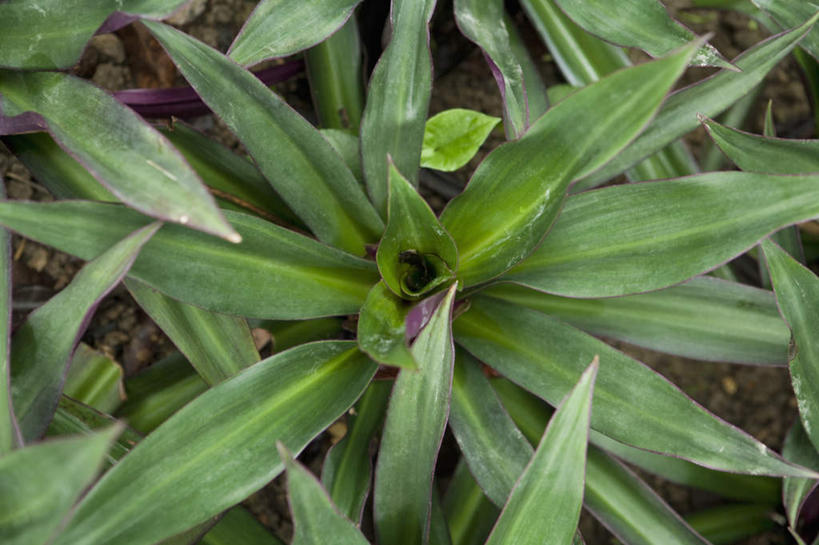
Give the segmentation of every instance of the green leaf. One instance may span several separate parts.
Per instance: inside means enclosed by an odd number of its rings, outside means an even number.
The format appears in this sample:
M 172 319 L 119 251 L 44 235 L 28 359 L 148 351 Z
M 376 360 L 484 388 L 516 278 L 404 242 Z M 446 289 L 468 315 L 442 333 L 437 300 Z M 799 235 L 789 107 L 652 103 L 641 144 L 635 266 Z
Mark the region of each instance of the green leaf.
M 540 74 L 538 66 L 526 46 L 513 20 L 508 14 L 504 12 L 504 24 L 508 33 L 510 46 L 523 72 L 523 82 L 525 89 L 530 122 L 540 117 L 549 107 L 549 100 L 546 86 Z
M 279 456 L 284 462 L 287 474 L 288 497 L 294 524 L 294 536 L 291 545 L 318 545 L 330 542 L 342 545 L 368 545 L 368 542 L 354 524 L 337 509 L 318 480 L 303 466 L 294 460 L 291 453 L 280 443 L 278 443 Z
M 79 339 L 87 326 L 90 317 L 100 300 L 118 284 L 130 268 L 144 244 L 157 232 L 161 224 L 156 222 L 139 229 L 114 244 L 100 256 L 86 264 L 66 288 L 29 315 L 25 323 L 16 330 L 13 340 L 11 354 L 12 400 L 23 437 L 27 441 L 37 438 L 45 431 L 57 405 L 63 386 L 66 370 Z
M 558 214 L 570 182 L 579 171 L 589 165 L 599 167 L 612 158 L 638 134 L 656 111 L 667 92 L 685 68 L 694 50 L 691 46 L 671 56 L 616 73 L 579 91 L 553 107 L 532 125 L 520 139 L 497 148 L 481 163 L 463 193 L 451 201 L 441 216 L 441 221 L 455 239 L 460 258 L 459 278 L 466 287 L 491 279 L 525 258 L 538 245 Z
M 216 384 L 260 360 L 249 327 L 243 318 L 210 312 L 197 307 L 172 299 L 136 280 L 126 280 L 126 286 L 138 304 L 172 341 L 209 385 Z
M 161 220 L 175 222 L 219 236 L 236 243 L 240 237 L 227 222 L 198 176 L 165 137 L 130 109 L 117 101 L 109 94 L 88 82 L 63 73 L 25 72 L 0 72 L 0 105 L 4 115 L 15 115 L 32 110 L 43 117 L 53 138 L 95 176 L 99 182 L 130 207 Z
M 423 146 L 421 154 L 421 166 L 427 168 L 443 171 L 454 171 L 464 166 L 474 156 L 500 119 L 472 110 L 456 108 L 440 112 L 428 120 L 425 127 Z
M 757 86 L 777 63 L 789 53 L 816 22 L 817 17 L 813 17 L 801 26 L 762 42 L 733 60 L 733 64 L 742 71 L 724 70 L 694 85 L 676 92 L 670 96 L 647 129 L 627 148 L 603 168 L 593 173 L 590 167 L 577 175 L 578 180 L 573 187 L 577 191 L 596 186 L 629 168 L 645 157 L 661 149 L 697 127 L 699 114 L 715 117 Z
M 3 318 L 0 324 L 0 457 L 22 444 L 22 440 L 13 408 L 10 380 L 11 361 L 9 356 L 10 338 L 12 330 L 11 309 L 11 293 L 12 289 L 11 278 L 12 270 L 11 237 L 9 231 L 0 228 L 0 314 Z M 5 185 L 0 183 L 0 195 L 5 196 Z
M 550 421 L 534 455 L 512 491 L 486 544 L 495 545 L 514 543 L 523 545 L 543 543 L 543 536 L 548 535 L 550 543 L 568 545 L 573 542 L 582 504 L 585 475 L 586 455 L 593 387 L 599 366 L 596 357 L 576 385 L 561 403 Z
M 284 545 L 282 541 L 275 537 L 244 508 L 237 506 L 227 511 L 219 521 L 201 540 L 201 545 Z
M 240 139 L 264 175 L 289 206 L 320 240 L 340 247 L 358 255 L 364 255 L 364 244 L 374 242 L 383 229 L 383 224 L 353 176 L 342 160 L 320 133 L 250 72 L 242 68 L 217 51 L 187 35 L 161 23 L 145 22 L 147 26 L 167 51 L 187 80 L 210 107 Z M 302 33 L 304 27 L 298 24 L 297 29 Z
M 347 21 L 356 6 L 362 0 L 313 0 L 294 2 L 286 0 L 262 0 L 257 6 L 246 22 L 230 48 L 229 54 L 232 59 L 244 66 L 256 64 L 267 59 L 291 55 L 325 40 Z
M 5 545 L 39 545 L 47 543 L 51 535 L 70 512 L 71 506 L 94 478 L 100 469 L 109 445 L 120 430 L 116 426 L 88 436 L 52 440 L 18 450 L 0 457 L 0 518 L 0 538 Z
M 586 192 L 568 199 L 559 219 L 542 245 L 524 262 L 502 278 L 555 294 L 574 297 L 605 297 L 631 294 L 654 290 L 677 284 L 716 267 L 749 249 L 761 239 L 775 230 L 819 215 L 819 175 L 780 176 L 735 172 L 710 173 L 673 180 L 613 187 Z
M 124 399 L 123 370 L 119 364 L 102 353 L 93 349 L 84 343 L 80 343 L 74 352 L 63 387 L 63 394 L 87 405 L 101 412 L 110 413 L 117 409 Z
M 263 321 L 256 327 L 262 327 L 271 333 L 272 348 L 276 353 L 298 345 L 319 340 L 341 339 L 345 336 L 343 319 L 338 317 L 295 321 Z
M 372 288 L 360 312 L 358 323 L 357 339 L 360 349 L 366 353 L 376 361 L 383 364 L 412 369 L 418 367 L 410 351 L 406 328 L 406 319 L 412 303 L 397 297 L 382 280 Z
M 587 361 L 598 355 L 602 363 L 597 379 L 595 403 L 591 423 L 593 429 L 623 443 L 659 453 L 676 456 L 713 469 L 757 475 L 813 476 L 813 472 L 788 463 L 752 437 L 720 420 L 692 401 L 673 385 L 655 372 L 604 343 L 542 313 L 487 298 L 474 297 L 469 311 L 459 317 L 454 326 L 456 341 L 499 372 L 552 404 L 556 404 L 572 387 Z
M 443 501 L 443 508 L 448 524 L 451 537 L 452 545 L 483 545 L 492 528 L 500 510 L 490 501 L 486 497 L 483 491 L 472 476 L 465 461 L 462 457 L 457 465 L 446 491 Z
M 819 454 L 807 434 L 801 422 L 797 420 L 790 429 L 786 437 L 782 452 L 785 459 L 803 466 L 819 470 Z M 804 478 L 788 477 L 783 480 L 782 498 L 789 526 L 794 529 L 797 527 L 798 518 L 805 501 L 817 486 L 817 480 Z
M 376 260 L 384 282 L 395 294 L 404 298 L 415 299 L 439 289 L 452 280 L 458 263 L 458 252 L 452 239 L 442 226 L 427 203 L 390 161 L 388 224 L 377 249 Z
M 147 545 L 190 528 L 240 501 L 266 484 L 282 470 L 283 464 L 274 453 L 276 441 L 280 441 L 297 452 L 348 409 L 370 381 L 377 367 L 356 349 L 354 343 L 338 341 L 308 344 L 266 359 L 212 388 L 187 405 L 142 441 L 95 486 L 81 502 L 71 523 L 54 545 L 89 545 L 126 539 L 130 545 Z M 195 490 L 184 484 L 196 481 Z
M 703 118 L 703 123 L 712 138 L 729 159 L 744 171 L 777 174 L 801 174 L 819 172 L 819 140 L 807 140 L 785 139 L 755 135 L 722 125 L 710 119 Z
M 392 384 L 386 381 L 373 381 L 347 417 L 347 433 L 328 453 L 323 465 L 321 479 L 333 502 L 342 514 L 359 525 L 372 480 L 371 443 L 375 439 L 383 421 Z
M 147 244 L 130 273 L 135 278 L 173 298 L 211 311 L 250 317 L 292 319 L 356 313 L 362 305 L 370 288 L 378 279 L 374 264 L 251 216 L 226 210 L 226 215 L 244 238 L 241 244 L 231 244 L 180 226 L 167 225 Z M 0 224 L 38 241 L 85 259 L 92 259 L 129 232 L 147 224 L 148 218 L 119 205 L 79 201 L 36 203 L 17 201 L 0 201 Z
M 686 520 L 697 532 L 714 545 L 729 545 L 762 533 L 778 529 L 779 525 L 776 520 L 779 516 L 774 507 L 766 505 L 750 504 L 733 504 L 719 506 L 687 515 Z
M 429 543 L 437 545 L 452 545 L 452 541 L 449 532 L 448 524 L 445 516 L 439 495 L 437 491 L 438 486 L 434 483 L 432 491 L 430 518 Z
M 482 49 L 499 86 L 504 106 L 504 126 L 508 140 L 517 139 L 529 127 L 530 120 L 527 91 L 524 85 L 524 72 L 512 43 L 514 39 L 511 35 L 514 29 L 510 31 L 509 27 L 512 21 L 506 18 L 503 1 L 497 0 L 485 1 L 473 0 L 456 0 L 454 8 L 456 21 L 461 32 Z
M 328 141 L 336 152 L 340 155 L 347 166 L 351 171 L 359 182 L 362 187 L 364 187 L 364 177 L 362 169 L 360 146 L 358 137 L 345 131 L 333 129 L 321 129 L 320 132 Z
M 589 32 L 608 42 L 628 47 L 638 47 L 654 57 L 660 57 L 679 47 L 684 46 L 696 38 L 695 34 L 678 22 L 671 18 L 662 4 L 656 0 L 626 0 L 614 3 L 603 0 L 555 0 L 562 10 L 575 22 Z M 707 44 L 702 46 L 691 60 L 693 66 L 713 66 L 725 68 L 732 67 L 714 47 Z
M 755 5 L 773 17 L 775 21 L 784 27 L 795 27 L 814 16 L 819 10 L 819 3 L 815 0 L 752 0 Z M 819 31 L 813 30 L 806 35 L 800 46 L 816 58 L 819 59 Z
M 87 43 L 110 15 L 117 13 L 130 14 L 157 19 L 169 16 L 187 0 L 39 0 L 35 2 L 28 0 L 10 0 L 0 4 L 0 66 L 27 69 L 58 69 L 69 68 L 78 62 Z
M 428 539 L 433 473 L 448 414 L 454 354 L 451 333 L 451 314 L 456 287 L 453 285 L 413 344 L 412 353 L 419 366 L 417 370 L 402 369 L 395 381 L 383 431 L 376 472 L 374 491 L 374 519 L 378 542 L 394 545 L 427 543 Z
M 502 284 L 483 290 L 484 294 L 551 315 L 593 334 L 624 341 L 667 353 L 710 361 L 756 364 L 785 364 L 790 334 L 780 316 L 772 293 L 746 285 L 710 277 L 697 277 L 681 285 L 654 292 L 623 297 L 598 299 L 580 299 L 555 296 L 512 284 Z
M 432 68 L 428 26 L 435 6 L 436 0 L 392 0 L 390 18 L 392 37 L 371 75 L 361 129 L 362 162 L 369 196 L 382 217 L 386 217 L 388 204 L 388 155 L 394 161 L 397 169 L 416 186 L 432 83 Z
M 813 303 L 819 296 L 819 278 L 772 242 L 766 240 L 761 243 L 780 310 L 792 333 L 795 350 L 789 355 L 791 380 L 798 405 L 800 418 L 806 432 L 815 446 L 819 444 L 819 343 L 817 343 L 817 327 L 819 327 L 819 311 Z

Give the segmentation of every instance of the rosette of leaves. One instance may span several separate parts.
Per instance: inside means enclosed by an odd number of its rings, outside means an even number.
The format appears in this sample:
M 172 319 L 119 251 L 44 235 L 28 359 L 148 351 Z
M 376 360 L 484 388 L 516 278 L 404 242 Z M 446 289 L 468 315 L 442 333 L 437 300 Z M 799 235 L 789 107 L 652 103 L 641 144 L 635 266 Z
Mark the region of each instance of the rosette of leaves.
M 727 111 L 814 30 L 817 15 L 774 16 L 784 28 L 729 63 L 651 0 L 623 2 L 629 9 L 613 11 L 597 0 L 526 0 L 521 3 L 575 90 L 552 102 L 501 1 L 455 0 L 453 13 L 462 32 L 484 50 L 504 100 L 505 143 L 490 151 L 462 190 L 437 215 L 418 191 L 422 169 L 457 170 L 469 161 L 500 120 L 463 108 L 427 119 L 432 82 L 429 26 L 436 2 L 392 1 L 389 40 L 363 91 L 355 1 L 260 2 L 226 55 L 159 21 L 174 10 L 147 2 L 96 3 L 69 41 L 80 50 L 92 33 L 140 18 L 202 100 L 236 134 L 254 161 L 248 162 L 180 123 L 158 129 L 90 83 L 65 73 L 34 71 L 70 66 L 77 52 L 56 50 L 65 30 L 58 3 L 10 1 L 0 4 L 0 21 L 15 31 L 0 34 L 0 124 L 6 144 L 59 199 L 52 202 L 0 201 L 4 316 L 10 309 L 10 230 L 89 261 L 68 287 L 36 311 L 14 333 L 4 320 L 0 401 L 0 537 L 4 543 L 70 545 L 181 543 L 279 543 L 239 503 L 286 470 L 296 544 L 582 543 L 576 526 L 583 505 L 626 544 L 725 542 L 770 527 L 783 480 L 789 525 L 797 532 L 800 507 L 815 482 L 815 324 L 803 300 L 816 298 L 815 278 L 766 237 L 819 215 L 819 167 L 754 169 L 701 173 L 679 139 L 706 118 Z M 789 440 L 788 460 L 709 412 L 646 366 L 596 338 L 595 334 L 701 360 L 788 365 L 790 326 L 797 351 L 790 363 L 804 431 Z M 98 301 L 121 281 L 179 350 L 122 385 L 116 363 L 76 346 Z M 321 128 L 307 121 L 246 67 L 303 51 Z M 739 502 L 686 523 L 619 460 Z M 761 243 L 776 293 L 706 274 Z M 346 413 L 346 436 L 327 454 L 320 481 L 293 457 Z M 442 498 L 435 466 L 447 426 L 456 439 L 461 459 Z M 715 75 L 674 93 L 672 89 L 690 64 L 722 67 Z M 785 146 L 724 130 L 718 142 L 723 149 Z M 260 358 L 249 325 L 271 330 L 274 354 Z M 657 59 L 633 66 L 613 43 L 644 49 Z M 631 180 L 669 178 L 580 192 L 625 172 Z

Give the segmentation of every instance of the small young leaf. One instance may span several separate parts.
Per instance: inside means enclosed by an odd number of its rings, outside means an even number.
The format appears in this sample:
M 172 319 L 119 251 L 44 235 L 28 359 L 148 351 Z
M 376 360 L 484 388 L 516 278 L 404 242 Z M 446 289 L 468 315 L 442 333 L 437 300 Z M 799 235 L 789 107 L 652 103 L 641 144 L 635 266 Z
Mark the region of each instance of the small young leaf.
M 111 427 L 106 430 L 86 436 L 52 440 L 17 450 L 0 457 L 0 516 L 0 537 L 4 545 L 38 545 L 46 542 L 70 511 L 71 506 L 94 478 L 101 467 L 110 443 L 119 432 L 119 427 Z
M 40 436 L 46 429 L 59 400 L 71 355 L 87 325 L 90 317 L 100 300 L 120 282 L 130 268 L 145 243 L 155 234 L 162 224 L 156 222 L 133 232 L 112 246 L 102 255 L 86 264 L 66 288 L 29 315 L 25 323 L 18 328 L 13 338 L 11 357 L 12 400 L 24 439 L 30 441 Z
M 288 495 L 294 526 L 294 537 L 291 545 L 322 545 L 330 542 L 341 545 L 368 545 L 367 541 L 361 533 L 351 521 L 338 511 L 317 479 L 305 468 L 293 459 L 292 455 L 280 441 L 277 445 L 280 457 L 284 463 L 287 476 Z
M 84 343 L 80 343 L 74 352 L 63 389 L 63 394 L 94 409 L 106 413 L 113 413 L 120 405 L 124 399 L 123 368 L 116 362 L 101 352 L 93 349 Z
M 377 465 L 374 490 L 374 522 L 379 542 L 394 545 L 415 545 L 427 542 L 430 524 L 430 504 L 433 491 L 433 473 L 448 414 L 454 354 L 451 333 L 451 315 L 456 286 L 453 285 L 413 344 L 412 353 L 419 366 L 418 370 L 402 369 L 395 381 L 385 423 Z
M 581 510 L 585 477 L 586 455 L 593 387 L 599 364 L 596 357 L 576 385 L 561 403 L 550 421 L 534 455 L 512 491 L 488 540 L 487 545 L 519 544 L 532 545 L 543 543 L 544 536 L 548 536 L 548 543 L 556 545 L 571 545 L 573 541 Z
M 381 281 L 372 288 L 360 312 L 357 337 L 360 349 L 368 354 L 376 361 L 383 364 L 413 369 L 417 367 L 409 347 L 409 340 L 407 336 L 406 323 L 407 315 L 411 307 L 412 303 L 397 296 Z
M 440 288 L 453 279 L 458 260 L 458 254 L 453 240 L 442 226 L 427 203 L 397 169 L 396 165 L 390 163 L 388 224 L 377 249 L 376 260 L 384 282 L 398 296 L 410 299 L 417 299 Z
M 477 152 L 482 144 L 501 119 L 475 111 L 464 109 L 450 109 L 435 115 L 428 120 L 425 127 L 423 146 L 421 154 L 421 166 L 443 171 L 454 171 L 465 165 Z
M 807 434 L 801 422 L 797 420 L 787 434 L 783 448 L 783 457 L 792 462 L 807 467 L 819 470 L 819 454 Z M 817 480 L 797 477 L 787 477 L 783 480 L 782 489 L 782 499 L 789 526 L 794 529 L 797 527 L 798 518 L 805 501 L 817 486 Z

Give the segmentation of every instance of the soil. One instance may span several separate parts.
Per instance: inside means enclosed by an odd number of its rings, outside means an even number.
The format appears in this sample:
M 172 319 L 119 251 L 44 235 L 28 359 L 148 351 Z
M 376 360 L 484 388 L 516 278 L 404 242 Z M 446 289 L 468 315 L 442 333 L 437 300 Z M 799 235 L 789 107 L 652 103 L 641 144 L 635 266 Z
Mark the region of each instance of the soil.
M 659 371 L 705 407 L 778 450 L 797 412 L 786 369 L 709 363 L 677 358 L 614 342 L 620 348 Z M 429 114 L 453 107 L 467 107 L 500 117 L 502 112 L 498 89 L 481 53 L 458 33 L 451 16 L 451 1 L 440 0 L 432 30 L 436 78 Z M 74 73 L 110 90 L 138 87 L 165 87 L 184 83 L 168 58 L 140 25 L 132 25 L 113 34 L 95 36 Z M 174 349 L 170 342 L 133 301 L 124 288 L 119 288 L 103 301 L 83 340 L 121 363 L 128 377 Z M 81 261 L 15 235 L 13 242 L 15 324 L 65 285 L 82 265 Z M 762 132 L 762 106 L 772 98 L 777 129 L 782 137 L 810 137 L 814 130 L 809 106 L 795 61 L 786 60 L 770 74 L 746 127 L 753 132 Z M 256 3 L 249 0 L 196 0 L 173 21 L 188 33 L 224 51 Z M 714 45 L 729 59 L 763 38 L 765 33 L 744 16 L 728 12 L 684 10 L 689 4 L 685 0 L 669 2 L 671 9 L 698 34 L 715 31 Z M 292 531 L 282 480 L 278 479 L 245 502 L 261 521 L 288 541 Z M 439 211 L 452 193 L 462 187 L 485 153 L 504 142 L 501 131 L 494 133 L 468 166 L 455 174 L 423 178 L 424 194 Z M 51 200 L 49 193 L 0 144 L 0 174 L 10 197 L 18 199 Z M 720 500 L 714 495 L 670 484 L 658 478 L 642 474 L 678 512 L 685 514 L 719 504 Z M 513 2 L 509 5 L 548 86 L 562 81 L 558 71 L 541 42 Z M 302 76 L 275 87 L 302 114 L 314 121 L 306 78 Z M 189 121 L 196 127 L 241 154 L 241 144 L 219 120 L 209 115 Z M 343 421 L 333 432 L 321 435 L 301 457 L 318 474 L 326 450 L 343 429 Z M 585 513 L 580 527 L 588 545 L 614 544 L 614 538 Z M 746 545 L 771 545 L 791 543 L 783 529 L 742 542 Z M 707 143 L 703 131 L 695 131 L 687 140 L 695 154 L 701 155 Z M 689 79 L 700 79 L 705 71 L 689 70 Z M 370 64 L 377 55 L 377 41 L 370 54 Z M 453 453 L 442 453 L 442 458 L 454 459 Z

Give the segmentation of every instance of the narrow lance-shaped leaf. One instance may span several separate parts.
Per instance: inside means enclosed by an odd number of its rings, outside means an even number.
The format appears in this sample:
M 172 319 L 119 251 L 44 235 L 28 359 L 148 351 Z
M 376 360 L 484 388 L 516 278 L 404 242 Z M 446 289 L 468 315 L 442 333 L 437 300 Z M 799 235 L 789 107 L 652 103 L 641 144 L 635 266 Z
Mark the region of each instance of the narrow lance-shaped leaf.
M 256 362 L 260 359 L 249 328 L 244 318 L 210 312 L 197 307 L 174 300 L 136 280 L 128 279 L 125 284 L 137 302 L 179 349 L 209 385 L 214 385 Z
M 368 542 L 352 522 L 336 509 L 327 493 L 316 478 L 303 466 L 294 460 L 291 453 L 280 443 L 278 445 L 279 455 L 285 465 L 287 477 L 288 497 L 294 525 L 294 536 L 291 545 L 319 545 L 331 542 L 341 545 L 367 545 Z
M 555 0 L 571 19 L 586 30 L 609 42 L 623 46 L 640 48 L 655 57 L 659 57 L 695 39 L 694 33 L 670 17 L 663 5 L 657 0 L 625 0 L 615 3 L 608 2 L 604 0 Z M 691 60 L 691 64 L 697 66 L 715 66 L 723 68 L 732 67 L 713 46 L 707 44 L 702 46 Z
M 0 72 L 0 113 L 7 116 L 32 111 L 43 117 L 50 133 L 60 146 L 73 156 L 103 185 L 126 204 L 157 219 L 176 222 L 237 242 L 240 237 L 221 214 L 213 199 L 195 172 L 165 137 L 131 110 L 118 102 L 106 92 L 83 80 L 63 73 L 43 72 Z
M 612 158 L 638 134 L 654 114 L 667 92 L 686 67 L 694 49 L 692 45 L 668 57 L 618 72 L 577 92 L 555 106 L 533 124 L 521 138 L 494 150 L 480 165 L 463 193 L 451 201 L 441 216 L 441 221 L 456 241 L 460 257 L 459 278 L 467 287 L 493 278 L 525 258 L 539 243 L 559 213 L 568 185 L 578 171 L 588 166 L 599 167 Z
M 594 187 L 624 171 L 644 158 L 661 149 L 698 126 L 697 113 L 713 117 L 719 114 L 757 86 L 777 63 L 793 49 L 799 41 L 813 26 L 819 14 L 798 27 L 762 42 L 734 59 L 733 63 L 741 72 L 724 70 L 694 85 L 676 92 L 668 98 L 648 128 L 629 146 L 603 168 L 593 173 L 591 168 L 584 169 L 574 186 L 575 191 Z
M 814 476 L 812 471 L 788 463 L 751 436 L 717 418 L 687 397 L 671 383 L 642 364 L 603 343 L 542 313 L 487 298 L 475 297 L 469 310 L 454 323 L 456 341 L 505 376 L 554 405 L 567 393 L 587 362 L 597 354 L 604 363 L 597 377 L 595 401 L 591 424 L 593 429 L 623 443 L 655 452 L 676 456 L 713 469 L 758 475 Z
M 500 510 L 485 496 L 483 491 L 473 477 L 465 461 L 462 457 L 457 465 L 446 491 L 443 501 L 443 508 L 448 524 L 451 537 L 452 545 L 483 545 L 492 528 Z
M 14 412 L 12 400 L 10 380 L 11 365 L 10 350 L 10 341 L 12 324 L 11 311 L 11 278 L 12 266 L 10 233 L 5 229 L 0 229 L 0 457 L 22 443 L 22 439 Z M 0 183 L 0 195 L 5 196 L 5 186 Z
M 392 384 L 387 381 L 373 381 L 347 418 L 347 434 L 335 445 L 331 448 L 323 464 L 321 479 L 333 502 L 342 514 L 357 524 L 360 522 L 372 482 L 371 442 L 375 439 L 383 421 Z
M 451 313 L 456 289 L 454 284 L 412 346 L 412 352 L 419 366 L 417 370 L 402 369 L 395 381 L 383 432 L 377 465 L 374 490 L 374 518 L 377 537 L 380 543 L 415 545 L 428 542 L 429 532 L 433 473 L 448 414 L 454 353 L 451 334 Z
M 382 280 L 372 288 L 359 314 L 357 338 L 360 349 L 368 354 L 376 361 L 383 364 L 412 369 L 418 367 L 410 350 L 406 322 L 412 303 L 400 298 L 391 291 Z
M 230 57 L 243 66 L 252 65 L 268 59 L 287 56 L 305 49 L 324 40 L 342 26 L 352 14 L 355 7 L 361 0 L 308 0 L 293 2 L 286 0 L 262 0 L 251 14 L 231 46 L 229 52 Z
M 711 361 L 757 364 L 785 364 L 790 334 L 779 314 L 773 293 L 750 286 L 709 277 L 697 277 L 681 285 L 654 292 L 623 297 L 596 299 L 583 299 L 555 296 L 512 284 L 500 284 L 481 292 L 487 295 L 549 314 L 591 333 L 617 339 L 667 353 Z
M 234 545 L 240 543 L 244 545 L 284 545 L 282 541 L 275 537 L 243 507 L 238 506 L 228 510 L 219 521 L 201 540 L 201 545 Z
M 100 300 L 118 284 L 128 271 L 143 246 L 163 224 L 157 222 L 137 230 L 112 246 L 102 255 L 86 264 L 66 288 L 32 313 L 14 335 L 11 354 L 12 399 L 23 437 L 28 441 L 36 438 L 44 432 L 56 408 L 72 353 L 86 327 L 93 312 Z
M 430 99 L 432 72 L 428 25 L 437 0 L 392 0 L 390 19 L 392 34 L 390 41 L 371 75 L 361 129 L 363 165 L 369 197 L 383 218 L 387 216 L 389 166 L 388 156 L 392 157 L 398 170 L 416 186 L 426 118 Z
M 378 281 L 374 263 L 353 256 L 249 215 L 225 211 L 243 237 L 243 243 L 231 244 L 177 225 L 166 225 L 144 249 L 130 273 L 135 278 L 173 298 L 216 312 L 259 318 L 298 319 L 355 313 L 359 310 L 371 286 Z M 92 259 L 130 232 L 147 224 L 149 218 L 118 205 L 78 201 L 35 203 L 16 201 L 0 201 L 0 224 L 38 241 L 85 259 Z
M 146 545 L 174 535 L 204 521 L 240 501 L 266 484 L 283 470 L 283 462 L 274 454 L 277 440 L 297 452 L 348 408 L 366 387 L 377 368 L 352 343 L 339 341 L 308 344 L 266 359 L 212 388 L 187 405 L 137 445 L 130 454 L 109 471 L 81 502 L 71 523 L 54 544 L 91 545 L 126 539 L 132 545 Z M 189 481 L 199 483 L 194 492 L 186 485 Z
M 710 508 L 705 510 L 686 515 L 686 521 L 699 533 L 715 545 L 729 545 L 765 532 L 778 529 L 780 525 L 778 520 L 779 516 L 775 507 L 769 505 L 751 504 L 729 504 Z
M 540 74 L 538 66 L 526 46 L 513 20 L 508 14 L 504 12 L 504 21 L 508 34 L 511 48 L 523 72 L 524 84 L 526 95 L 530 123 L 541 116 L 549 107 L 549 100 L 546 86 Z
M 109 445 L 119 432 L 119 427 L 111 427 L 106 430 L 87 436 L 51 440 L 21 449 L 0 457 L 0 516 L 0 537 L 5 545 L 32 545 L 45 543 L 69 513 L 72 505 L 94 478 L 101 467 Z
M 217 51 L 187 35 L 161 23 L 145 22 L 150 30 L 168 52 L 184 76 L 202 98 L 241 140 L 263 174 L 289 206 L 320 240 L 340 247 L 358 255 L 364 255 L 364 245 L 375 241 L 383 228 L 382 222 L 344 162 L 317 130 L 253 75 Z
M 752 0 L 754 4 L 768 14 L 783 27 L 794 27 L 801 24 L 806 20 L 814 16 L 819 10 L 819 3 L 815 0 Z M 819 61 L 819 31 L 813 30 L 808 34 L 800 45 Z
M 577 384 L 561 403 L 548 425 L 538 447 L 512 492 L 488 540 L 486 545 L 499 545 L 513 543 L 524 545 L 543 543 L 543 537 L 548 535 L 548 543 L 558 545 L 569 545 L 573 542 L 582 504 L 585 475 L 585 465 L 593 389 L 599 363 L 596 358 L 581 376 Z
M 63 394 L 73 399 L 104 413 L 111 413 L 117 409 L 124 399 L 123 368 L 115 361 L 84 343 L 80 343 L 74 352 L 63 389 Z
M 819 445 L 819 343 L 817 343 L 817 333 L 819 325 L 819 311 L 813 303 L 819 296 L 819 278 L 772 242 L 766 240 L 761 243 L 781 313 L 791 329 L 795 346 L 794 351 L 789 355 L 791 379 L 799 410 L 800 419 L 807 434 L 814 446 Z
M 376 260 L 384 282 L 395 294 L 403 298 L 416 299 L 439 288 L 453 278 L 458 262 L 458 252 L 452 239 L 440 223 L 427 203 L 397 169 L 395 164 L 390 163 L 388 224 L 377 249 Z
M 157 19 L 167 17 L 184 4 L 186 0 L 43 0 L 35 2 L 27 0 L 10 0 L 0 3 L 0 66 L 24 69 L 67 69 L 78 62 L 87 43 L 100 28 L 109 16 L 116 14 L 126 14 Z M 70 20 L 70 30 L 65 26 Z
M 503 1 L 497 0 L 456 0 L 454 8 L 456 21 L 461 32 L 482 49 L 500 90 L 504 106 L 504 126 L 508 140 L 515 139 L 524 133 L 530 122 L 527 92 L 524 86 L 524 76 L 523 69 L 514 51 L 508 25 L 512 22 L 505 17 Z
M 803 466 L 819 470 L 819 454 L 802 426 L 801 422 L 797 420 L 787 434 L 783 448 L 783 456 L 788 460 Z M 818 480 L 805 478 L 788 477 L 783 480 L 782 489 L 782 499 L 789 526 L 796 530 L 800 512 L 807 498 L 815 490 Z
M 631 294 L 659 289 L 679 283 L 712 269 L 746 251 L 768 234 L 789 225 L 819 216 L 819 175 L 781 176 L 736 172 L 718 172 L 672 180 L 606 188 L 586 192 L 569 198 L 560 217 L 544 242 L 528 259 L 502 278 L 555 294 L 574 297 L 604 297 Z
M 423 146 L 421 154 L 421 166 L 442 171 L 454 171 L 462 167 L 472 159 L 500 119 L 471 110 L 455 108 L 438 113 L 428 120 L 425 127 Z

